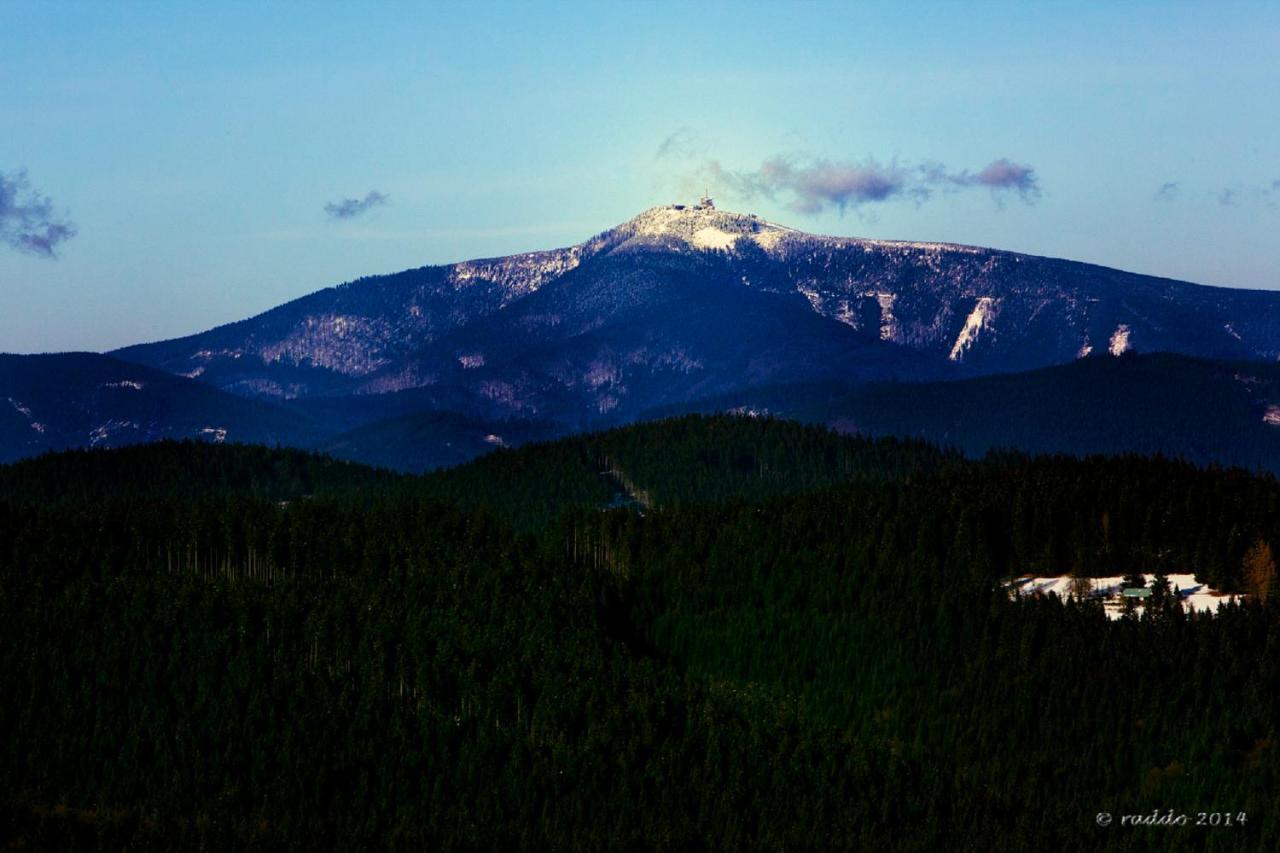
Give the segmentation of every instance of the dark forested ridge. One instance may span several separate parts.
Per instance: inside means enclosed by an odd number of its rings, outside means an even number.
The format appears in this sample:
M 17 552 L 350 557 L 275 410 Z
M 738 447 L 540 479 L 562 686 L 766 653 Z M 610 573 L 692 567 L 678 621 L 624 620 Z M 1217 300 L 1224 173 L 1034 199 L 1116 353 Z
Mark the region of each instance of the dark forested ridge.
M 309 416 L 264 401 L 248 400 L 188 378 L 93 353 L 14 355 L 0 353 L 0 464 L 52 451 L 81 447 L 117 447 L 154 441 L 199 438 L 212 441 L 232 441 L 309 446 L 324 432 Z
M 731 499 L 758 500 L 771 496 L 825 488 L 860 480 L 885 481 L 942 470 L 961 461 L 958 456 L 919 442 L 837 436 L 824 428 L 792 422 L 723 416 L 707 417 L 692 416 L 633 426 L 497 452 L 463 466 L 430 474 L 418 486 L 431 495 L 467 506 L 483 506 L 505 517 L 520 529 L 537 529 L 571 508 L 581 510 L 613 503 L 704 503 Z M 628 484 L 642 495 L 628 494 Z
M 324 442 L 323 451 L 335 457 L 410 473 L 419 473 L 461 464 L 491 452 L 495 447 L 518 446 L 535 440 L 552 438 L 567 432 L 563 427 L 546 422 L 511 420 L 493 422 L 476 420 L 450 412 L 433 411 L 416 413 L 373 422 L 335 436 Z
M 393 393 L 265 401 L 243 399 L 192 380 L 98 355 L 0 356 L 0 461 L 9 462 L 50 451 L 82 447 L 116 447 L 161 440 L 191 439 L 298 447 L 361 463 L 415 474 L 461 464 L 496 450 L 598 429 L 690 413 L 759 412 L 865 435 L 915 438 L 980 457 L 990 449 L 1016 449 L 1027 453 L 1158 454 L 1203 465 L 1219 464 L 1280 474 L 1280 366 L 1266 362 L 1215 361 L 1163 353 L 1092 356 L 1051 368 L 955 381 L 849 384 L 838 381 L 756 385 L 728 394 L 712 394 L 640 412 L 616 411 L 590 419 L 555 420 L 532 415 L 514 416 L 455 389 L 420 388 Z
M 868 435 L 911 437 L 959 449 L 978 458 L 991 449 L 1014 449 L 1029 453 L 1114 454 L 1159 454 L 1203 465 L 1234 466 L 1280 474 L 1280 366 L 1266 362 L 1215 361 L 1165 353 L 1126 353 L 1119 357 L 1096 355 L 1045 369 L 947 382 L 911 383 L 872 383 L 857 388 L 831 382 L 759 388 L 704 400 L 700 404 L 648 413 L 654 417 L 733 410 L 764 412 Z
M 1222 588 L 1259 590 L 1258 545 L 1280 541 L 1280 485 L 1270 478 L 1153 458 L 961 457 L 921 443 L 860 439 L 766 418 L 682 418 L 494 454 L 467 466 L 423 477 L 401 477 L 295 452 L 184 443 L 46 457 L 0 470 L 0 816 L 5 843 L 32 848 L 126 848 L 733 849 L 1268 849 L 1277 832 L 1280 609 L 1269 594 L 1206 617 L 1170 611 L 1109 623 L 1098 605 L 1009 599 L 1001 582 L 1020 571 L 1197 571 Z M 1153 812 L 1246 814 L 1233 828 L 1097 827 L 1094 815 Z
M 875 435 L 886 434 L 912 436 L 961 448 L 977 456 L 992 448 L 1014 448 L 1031 453 L 1113 454 L 1118 453 L 1161 454 L 1205 465 L 1215 463 L 1280 474 L 1280 367 L 1273 363 L 1200 360 L 1166 353 L 1126 354 L 1120 357 L 1094 356 L 1069 364 L 1021 374 L 985 377 L 958 383 L 929 383 L 910 386 L 876 385 L 856 390 L 830 404 L 824 420 Z
M 53 502 L 90 502 L 109 498 L 139 500 L 184 498 L 193 499 L 227 495 L 283 500 L 336 491 L 348 491 L 373 484 L 394 482 L 398 475 L 306 451 L 248 445 L 220 445 L 188 440 L 129 446 L 115 450 L 71 450 L 0 467 L 0 495 L 7 501 L 46 504 Z

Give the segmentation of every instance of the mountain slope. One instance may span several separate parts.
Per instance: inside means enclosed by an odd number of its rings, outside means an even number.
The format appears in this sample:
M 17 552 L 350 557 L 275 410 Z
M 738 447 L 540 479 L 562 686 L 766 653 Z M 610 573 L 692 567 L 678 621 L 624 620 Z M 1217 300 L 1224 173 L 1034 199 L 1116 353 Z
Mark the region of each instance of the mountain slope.
M 899 376 L 905 379 L 945 375 L 942 361 L 897 345 L 863 337 L 845 325 L 815 314 L 798 294 L 745 288 L 720 258 L 699 253 L 687 256 L 642 252 L 634 256 L 602 255 L 498 314 L 478 320 L 423 348 L 411 360 L 374 376 L 374 382 L 401 379 L 406 375 L 432 375 L 444 386 L 464 386 L 511 407 L 514 414 L 554 417 L 588 426 L 603 419 L 623 420 L 654 404 L 690 400 L 713 393 L 770 382 L 835 378 L 854 380 Z
M 577 265 L 578 248 L 417 269 L 361 279 L 304 296 L 255 317 L 184 338 L 123 348 L 115 353 L 123 358 L 202 380 L 237 393 L 287 399 L 349 386 L 352 377 L 362 377 L 392 362 L 405 353 L 538 288 L 543 281 Z
M 1029 452 L 1162 454 L 1204 464 L 1215 463 L 1280 473 L 1280 365 L 1196 360 L 1164 353 L 1135 357 L 1091 357 L 1072 364 L 1016 375 L 987 377 L 956 383 L 931 383 L 914 386 L 879 385 L 858 390 L 828 409 L 829 420 L 870 433 L 911 436 L 956 446 L 974 455 L 992 448 L 1015 448 Z
M 108 447 L 177 438 L 304 446 L 316 439 L 317 427 L 305 416 L 265 402 L 240 398 L 199 382 L 91 352 L 48 355 L 0 355 L 0 461 L 10 461 L 52 450 L 80 447 Z
M 319 449 L 337 458 L 400 471 L 417 473 L 464 463 L 502 447 L 514 446 L 558 436 L 562 431 L 555 424 L 533 421 L 483 421 L 448 412 L 428 411 L 377 421 L 326 439 Z
M 909 383 L 873 383 L 853 389 L 832 384 L 763 388 L 704 401 L 697 406 L 654 410 L 645 417 L 660 417 L 688 410 L 765 414 L 826 424 L 841 431 L 917 438 L 980 455 L 991 449 L 1015 449 L 1031 453 L 1114 454 L 1123 453 L 1160 454 L 1204 465 L 1219 464 L 1280 473 L 1280 364 L 1216 361 L 1159 353 L 1118 357 L 1094 356 L 1070 364 L 1032 371 L 949 382 Z
M 121 349 L 119 357 L 194 377 L 236 393 L 285 399 L 427 388 L 465 400 L 455 411 L 471 418 L 533 417 L 555 419 L 575 428 L 624 419 L 646 409 L 771 382 L 856 381 L 871 379 L 948 379 L 1030 369 L 1069 362 L 1089 352 L 1168 351 L 1209 358 L 1274 360 L 1280 353 L 1280 293 L 1207 287 L 1073 262 L 973 247 L 813 236 L 747 216 L 700 207 L 658 207 L 571 248 L 375 276 L 312 294 L 251 319 L 189 337 Z

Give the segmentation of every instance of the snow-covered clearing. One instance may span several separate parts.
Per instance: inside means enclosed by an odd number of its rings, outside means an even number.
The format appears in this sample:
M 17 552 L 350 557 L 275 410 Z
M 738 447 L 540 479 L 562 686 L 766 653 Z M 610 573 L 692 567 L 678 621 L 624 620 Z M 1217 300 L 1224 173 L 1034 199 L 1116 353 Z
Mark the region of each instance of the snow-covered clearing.
M 1241 595 L 1219 592 L 1196 580 L 1194 574 L 1176 573 L 1167 575 L 1171 590 L 1176 592 L 1184 610 L 1200 612 L 1216 612 L 1221 605 L 1245 597 Z M 1074 596 L 1071 577 L 1067 575 L 1059 576 L 1038 576 L 1026 575 L 1013 580 L 1009 585 L 1012 594 L 1020 597 L 1053 593 L 1064 599 Z M 1108 618 L 1117 619 L 1124 615 L 1121 591 L 1123 584 L 1123 576 L 1089 578 L 1091 589 L 1089 597 L 1102 599 Z M 1143 575 L 1148 588 L 1156 575 L 1147 573 Z M 1136 599 L 1141 613 L 1143 599 Z

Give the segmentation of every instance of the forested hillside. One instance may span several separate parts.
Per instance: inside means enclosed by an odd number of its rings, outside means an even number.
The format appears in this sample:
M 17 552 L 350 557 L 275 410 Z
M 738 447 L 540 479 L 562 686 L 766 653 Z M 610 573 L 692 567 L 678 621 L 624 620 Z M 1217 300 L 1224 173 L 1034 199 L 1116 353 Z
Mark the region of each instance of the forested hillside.
M 73 450 L 0 466 L 0 494 L 6 501 L 45 504 L 68 501 L 89 503 L 108 498 L 148 501 L 155 499 L 199 499 L 221 496 L 259 497 L 281 500 L 394 482 L 398 475 L 306 451 L 248 445 L 221 445 L 189 440 L 130 446 L 108 452 L 103 450 Z
M 1161 454 L 1205 465 L 1221 464 L 1280 473 L 1280 369 L 1273 363 L 1199 360 L 1166 353 L 1143 355 L 1128 353 L 1119 358 L 1103 355 L 1079 360 L 1071 364 L 1021 374 L 985 377 L 960 383 L 867 386 L 831 402 L 823 419 L 875 435 L 913 436 L 981 455 L 991 448 L 1018 449 L 1032 453 L 1114 454 L 1118 453 Z
M 1221 465 L 1280 474 L 1280 366 L 1272 362 L 1215 361 L 1172 354 L 1128 352 L 1117 358 L 1103 353 L 1045 369 L 946 382 L 869 383 L 855 388 L 837 383 L 787 384 L 709 398 L 696 405 L 653 410 L 650 418 L 731 411 L 766 413 L 866 435 L 913 438 L 959 449 L 976 458 L 993 449 L 1039 453 L 1164 455 L 1204 466 Z
M 1023 571 L 1197 570 L 1223 588 L 1265 593 L 1241 567 L 1252 546 L 1280 541 L 1280 486 L 1273 479 L 1155 459 L 994 456 L 974 462 L 923 444 L 849 438 L 789 422 L 727 417 L 682 419 L 508 451 L 427 478 L 400 477 L 290 451 L 187 443 L 47 457 L 0 470 L 0 820 L 5 844 L 35 848 L 223 849 L 228 847 L 478 849 L 943 849 L 961 839 L 972 849 L 1266 849 L 1277 834 L 1280 604 L 1264 593 L 1205 617 L 1170 609 L 1109 623 L 1098 604 L 1009 598 L 1002 581 Z M 1247 815 L 1232 828 L 1098 828 L 1096 813 L 1147 814 L 1154 809 Z

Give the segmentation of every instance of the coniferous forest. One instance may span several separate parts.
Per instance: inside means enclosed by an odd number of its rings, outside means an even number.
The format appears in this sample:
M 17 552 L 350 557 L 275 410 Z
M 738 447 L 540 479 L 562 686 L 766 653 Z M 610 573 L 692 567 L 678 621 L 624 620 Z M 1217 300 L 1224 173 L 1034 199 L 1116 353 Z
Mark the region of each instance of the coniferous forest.
M 848 850 L 1275 849 L 1280 778 L 1280 589 L 1269 549 L 1280 544 L 1280 483 L 1271 477 L 1156 458 L 992 455 L 976 460 L 920 442 L 846 437 L 791 422 L 722 416 L 675 419 L 495 453 L 465 466 L 414 478 L 291 450 L 185 443 L 50 455 L 0 469 L 0 840 L 15 849 Z M 1171 601 L 1112 622 L 1098 602 L 1010 596 L 1005 583 L 1021 574 L 1193 573 L 1215 588 L 1249 595 L 1211 615 L 1187 613 Z M 1187 814 L 1187 827 L 1121 825 L 1122 815 Z M 1230 824 L 1196 826 L 1199 814 L 1228 816 Z

